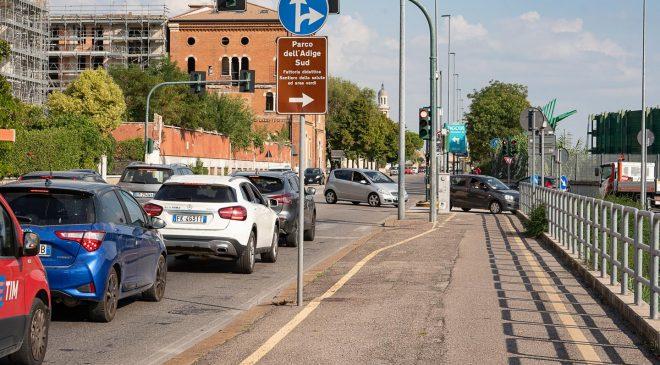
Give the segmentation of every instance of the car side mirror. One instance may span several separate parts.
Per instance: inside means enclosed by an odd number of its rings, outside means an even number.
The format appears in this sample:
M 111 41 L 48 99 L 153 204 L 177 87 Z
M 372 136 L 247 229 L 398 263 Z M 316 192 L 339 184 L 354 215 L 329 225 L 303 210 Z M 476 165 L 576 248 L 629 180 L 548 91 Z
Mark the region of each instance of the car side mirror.
M 596 167 L 595 170 L 595 175 L 596 177 L 600 176 L 600 168 Z
M 159 218 L 155 217 L 152 218 L 151 227 L 153 229 L 162 229 L 166 227 L 167 225 L 167 223 L 163 220 Z
M 23 239 L 23 243 L 22 256 L 27 257 L 31 257 L 39 255 L 40 237 L 36 233 L 30 232 L 25 232 Z
M 305 192 L 307 195 L 314 196 L 316 193 L 316 189 L 312 187 L 307 187 L 305 190 Z
M 272 208 L 277 207 L 279 204 L 279 202 L 275 199 L 269 199 L 269 207 Z
M 365 185 L 369 184 L 368 183 L 366 180 L 362 180 L 361 179 L 360 184 Z

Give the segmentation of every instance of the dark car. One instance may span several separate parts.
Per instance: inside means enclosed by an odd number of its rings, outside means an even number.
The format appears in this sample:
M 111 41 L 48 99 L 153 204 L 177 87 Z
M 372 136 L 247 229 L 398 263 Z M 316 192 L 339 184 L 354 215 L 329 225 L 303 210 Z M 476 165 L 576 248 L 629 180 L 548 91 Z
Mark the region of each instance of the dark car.
M 54 300 L 72 306 L 83 302 L 88 304 L 90 319 L 104 323 L 112 321 L 117 311 L 118 300 L 140 294 L 152 301 L 160 301 L 164 295 L 167 268 L 165 244 L 156 229 L 165 228 L 163 220 L 148 217 L 138 202 L 127 192 L 115 186 L 106 184 L 59 180 L 46 181 L 27 181 L 14 183 L 3 186 L 0 191 L 20 220 L 24 231 L 38 234 L 41 238 L 39 256 L 46 270 L 51 292 Z
M 297 247 L 299 242 L 298 235 L 298 210 L 300 194 L 299 179 L 297 174 L 291 171 L 281 171 L 279 172 L 270 171 L 266 172 L 240 172 L 233 175 L 246 177 L 255 185 L 262 195 L 268 199 L 275 199 L 279 204 L 273 208 L 279 217 L 281 234 L 285 237 L 289 246 Z M 305 241 L 313 241 L 315 237 L 316 223 L 316 208 L 314 198 L 316 191 L 314 188 L 307 188 L 305 196 L 305 224 L 304 237 Z
M 476 175 L 457 175 L 451 177 L 451 206 L 461 209 L 466 212 L 472 209 L 487 209 L 494 214 L 498 214 L 504 211 L 515 211 L 519 209 L 520 193 L 511 189 L 496 178 L 488 176 Z
M 90 182 L 106 183 L 106 181 L 96 172 L 92 170 L 81 170 L 59 171 L 42 171 L 32 172 L 19 177 L 19 181 L 36 180 L 72 180 Z
M 319 168 L 307 168 L 305 171 L 305 184 L 312 184 L 323 185 L 325 180 L 324 174 L 322 170 Z
M 118 186 L 132 193 L 135 198 L 143 205 L 152 199 L 165 181 L 171 177 L 177 175 L 193 175 L 193 171 L 188 166 L 178 164 L 164 165 L 160 165 L 140 163 L 131 163 L 124 171 L 119 181 Z

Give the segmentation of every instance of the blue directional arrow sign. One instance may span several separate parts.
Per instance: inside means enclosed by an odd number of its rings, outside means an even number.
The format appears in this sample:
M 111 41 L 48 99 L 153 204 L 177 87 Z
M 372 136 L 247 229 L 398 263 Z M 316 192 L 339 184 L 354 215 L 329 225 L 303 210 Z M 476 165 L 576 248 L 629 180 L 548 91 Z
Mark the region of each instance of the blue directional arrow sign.
M 449 152 L 458 155 L 467 155 L 468 152 L 467 147 L 466 125 L 462 124 L 448 124 L 449 134 L 448 138 L 449 140 Z
M 328 0 L 280 0 L 279 7 L 279 17 L 282 24 L 289 32 L 299 36 L 305 36 L 313 34 L 319 31 L 324 25 L 328 17 L 329 11 Z

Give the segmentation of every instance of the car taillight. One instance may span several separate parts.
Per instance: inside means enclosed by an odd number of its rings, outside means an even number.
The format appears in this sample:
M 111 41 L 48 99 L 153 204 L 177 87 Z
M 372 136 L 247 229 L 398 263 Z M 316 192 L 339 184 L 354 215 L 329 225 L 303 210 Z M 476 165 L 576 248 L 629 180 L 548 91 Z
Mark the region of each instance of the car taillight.
M 57 237 L 63 240 L 76 242 L 78 243 L 89 252 L 93 252 L 99 249 L 104 239 L 105 235 L 105 231 L 57 231 L 55 233 Z
M 163 211 L 163 207 L 160 206 L 155 204 L 150 203 L 148 204 L 147 204 L 143 207 L 146 213 L 151 217 L 155 217 L 161 215 Z
M 219 215 L 222 219 L 244 221 L 247 219 L 247 212 L 246 208 L 240 206 L 231 207 L 223 208 L 218 211 Z
M 269 197 L 277 201 L 279 205 L 290 205 L 292 202 L 292 195 L 290 194 L 283 194 L 279 195 L 276 195 Z

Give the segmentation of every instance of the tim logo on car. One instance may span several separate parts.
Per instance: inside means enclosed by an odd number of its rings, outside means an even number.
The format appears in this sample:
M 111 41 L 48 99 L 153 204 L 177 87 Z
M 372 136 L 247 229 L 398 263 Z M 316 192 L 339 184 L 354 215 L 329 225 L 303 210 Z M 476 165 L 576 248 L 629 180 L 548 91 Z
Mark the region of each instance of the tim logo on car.
M 6 278 L 4 276 L 0 276 L 0 308 L 2 308 L 5 302 L 16 300 L 18 296 L 18 291 L 19 285 L 18 281 L 6 281 Z

